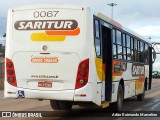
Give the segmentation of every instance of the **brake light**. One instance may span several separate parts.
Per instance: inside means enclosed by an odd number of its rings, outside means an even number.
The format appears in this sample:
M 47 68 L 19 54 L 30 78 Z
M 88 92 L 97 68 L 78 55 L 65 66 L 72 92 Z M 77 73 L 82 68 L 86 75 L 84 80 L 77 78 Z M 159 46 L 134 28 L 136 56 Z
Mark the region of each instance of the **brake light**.
M 79 65 L 77 73 L 76 83 L 75 88 L 78 89 L 84 87 L 88 82 L 89 67 L 89 59 L 85 59 L 87 60 L 82 61 Z
M 13 62 L 9 59 L 7 57 L 6 60 L 6 68 L 7 80 L 9 84 L 16 87 L 17 86 L 16 77 L 14 66 Z

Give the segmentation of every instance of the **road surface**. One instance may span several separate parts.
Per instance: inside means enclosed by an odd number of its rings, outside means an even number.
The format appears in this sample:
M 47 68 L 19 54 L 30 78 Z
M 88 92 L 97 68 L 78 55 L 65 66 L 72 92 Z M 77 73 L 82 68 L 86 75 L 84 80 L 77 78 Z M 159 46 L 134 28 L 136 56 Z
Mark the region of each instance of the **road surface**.
M 49 100 L 45 100 L 41 101 L 30 99 L 4 99 L 3 95 L 3 91 L 1 89 L 0 94 L 0 111 L 43 111 L 51 111 L 48 113 L 46 113 L 46 115 L 55 116 L 54 119 L 61 120 L 61 119 L 65 119 L 64 116 L 68 116 L 70 120 L 71 119 L 79 119 L 77 120 L 86 119 L 90 119 L 95 120 L 99 119 L 99 118 L 103 120 L 109 119 L 120 120 L 126 120 L 130 119 L 132 120 L 137 119 L 135 120 L 143 119 L 141 118 L 133 118 L 115 117 L 111 117 L 107 118 L 107 114 L 109 110 L 107 110 L 96 108 L 84 108 L 76 106 L 74 106 L 72 111 L 60 111 L 62 112 L 53 111 L 51 107 L 50 108 Z M 123 111 L 160 111 L 160 79 L 153 79 L 152 90 L 146 92 L 145 100 L 143 101 L 138 101 L 137 102 L 136 97 L 130 98 L 124 101 L 124 104 Z M 146 120 L 146 119 L 150 120 L 151 119 L 155 120 L 159 118 L 150 117 L 146 118 L 144 119 Z M 6 118 L 7 120 L 9 119 L 16 120 L 16 118 Z M 45 118 L 37 118 L 37 120 L 40 120 Z M 75 116 L 74 118 L 72 117 Z

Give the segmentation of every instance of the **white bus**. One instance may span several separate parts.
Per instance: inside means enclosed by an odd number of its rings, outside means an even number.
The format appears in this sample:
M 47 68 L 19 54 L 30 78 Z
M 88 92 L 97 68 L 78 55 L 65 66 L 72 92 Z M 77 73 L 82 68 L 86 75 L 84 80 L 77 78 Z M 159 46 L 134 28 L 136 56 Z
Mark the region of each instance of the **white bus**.
M 89 7 L 73 5 L 33 5 L 31 6 L 26 6 L 10 9 L 8 13 L 7 35 L 6 46 L 6 54 L 5 58 L 6 62 L 5 75 L 5 98 L 9 98 L 49 100 L 52 108 L 56 110 L 70 110 L 74 104 L 91 104 L 99 106 L 103 108 L 110 106 L 115 110 L 122 110 L 123 100 L 133 96 L 137 96 L 138 100 L 143 100 L 145 91 L 151 89 L 152 77 L 152 46 L 141 37 L 138 35 L 127 29 L 115 21 L 100 13 L 93 12 Z

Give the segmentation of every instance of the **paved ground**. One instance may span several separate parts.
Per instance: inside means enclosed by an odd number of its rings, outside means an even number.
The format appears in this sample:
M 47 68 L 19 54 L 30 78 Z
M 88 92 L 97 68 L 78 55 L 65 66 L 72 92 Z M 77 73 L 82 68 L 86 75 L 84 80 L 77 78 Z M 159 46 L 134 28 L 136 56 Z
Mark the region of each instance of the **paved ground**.
M 0 100 L 3 100 L 4 99 L 4 95 L 3 90 L 0 90 Z
M 144 120 L 142 119 L 148 120 L 153 119 L 151 120 L 156 120 L 160 119 L 160 118 L 154 117 L 130 117 L 106 117 L 109 111 L 108 110 L 96 109 L 98 108 L 87 109 L 81 108 L 77 106 L 74 106 L 74 109 L 71 111 L 60 111 L 62 112 L 53 111 L 49 104 L 49 101 L 45 100 L 44 101 L 20 99 L 4 99 L 3 96 L 3 92 L 1 89 L 0 94 L 0 111 L 50 111 L 50 112 L 45 114 L 45 115 L 56 116 L 53 118 L 59 120 L 67 118 L 63 116 L 73 116 L 71 117 L 66 117 L 69 119 L 75 119 L 79 120 L 86 119 L 98 120 L 96 119 L 104 120 L 108 119 L 115 120 L 127 120 L 131 119 L 132 120 L 136 119 L 137 120 Z M 141 102 L 136 100 L 136 97 L 131 98 L 124 101 L 124 106 L 123 111 L 159 111 L 160 114 L 160 79 L 154 79 L 153 82 L 152 90 L 146 93 L 146 97 L 144 101 Z M 8 120 L 8 119 L 17 120 L 17 118 L 5 118 Z M 37 118 L 37 120 L 40 120 L 45 118 Z

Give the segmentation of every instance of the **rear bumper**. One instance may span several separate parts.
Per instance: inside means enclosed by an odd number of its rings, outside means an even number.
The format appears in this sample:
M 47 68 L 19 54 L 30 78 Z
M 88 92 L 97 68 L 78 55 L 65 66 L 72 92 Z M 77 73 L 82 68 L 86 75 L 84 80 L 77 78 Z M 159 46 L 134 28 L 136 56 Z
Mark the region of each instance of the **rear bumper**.
M 16 94 L 11 94 L 5 93 L 5 98 L 19 98 L 18 95 L 19 97 L 18 91 L 24 91 L 24 98 L 35 99 L 49 99 L 58 100 L 62 100 L 73 101 L 74 94 L 74 90 L 57 91 L 47 91 L 33 90 L 27 89 L 17 88 L 16 92 L 14 93 Z
M 26 91 L 25 89 L 25 95 L 26 93 L 25 97 L 27 98 L 40 99 L 47 99 L 62 100 L 73 101 L 74 91 L 75 90 L 71 90 L 59 91 L 46 91 L 32 90 L 27 89 Z
M 57 100 L 74 101 L 81 101 L 86 102 L 84 101 L 88 102 L 86 101 L 94 102 L 93 97 L 94 99 L 93 95 L 94 91 L 93 87 L 91 83 L 88 83 L 87 85 L 82 88 L 75 90 L 70 90 L 54 91 L 44 91 L 36 90 L 26 89 L 13 87 L 11 88 L 15 88 L 9 91 L 6 88 L 5 91 L 5 98 L 20 98 L 22 97 L 18 97 L 19 95 L 19 91 L 20 91 L 25 95 L 23 95 L 24 97 L 22 98 L 34 99 L 40 99 Z M 13 93 L 8 94 L 8 92 L 9 92 L 12 91 Z M 82 95 L 81 94 L 86 96 L 79 96 Z

